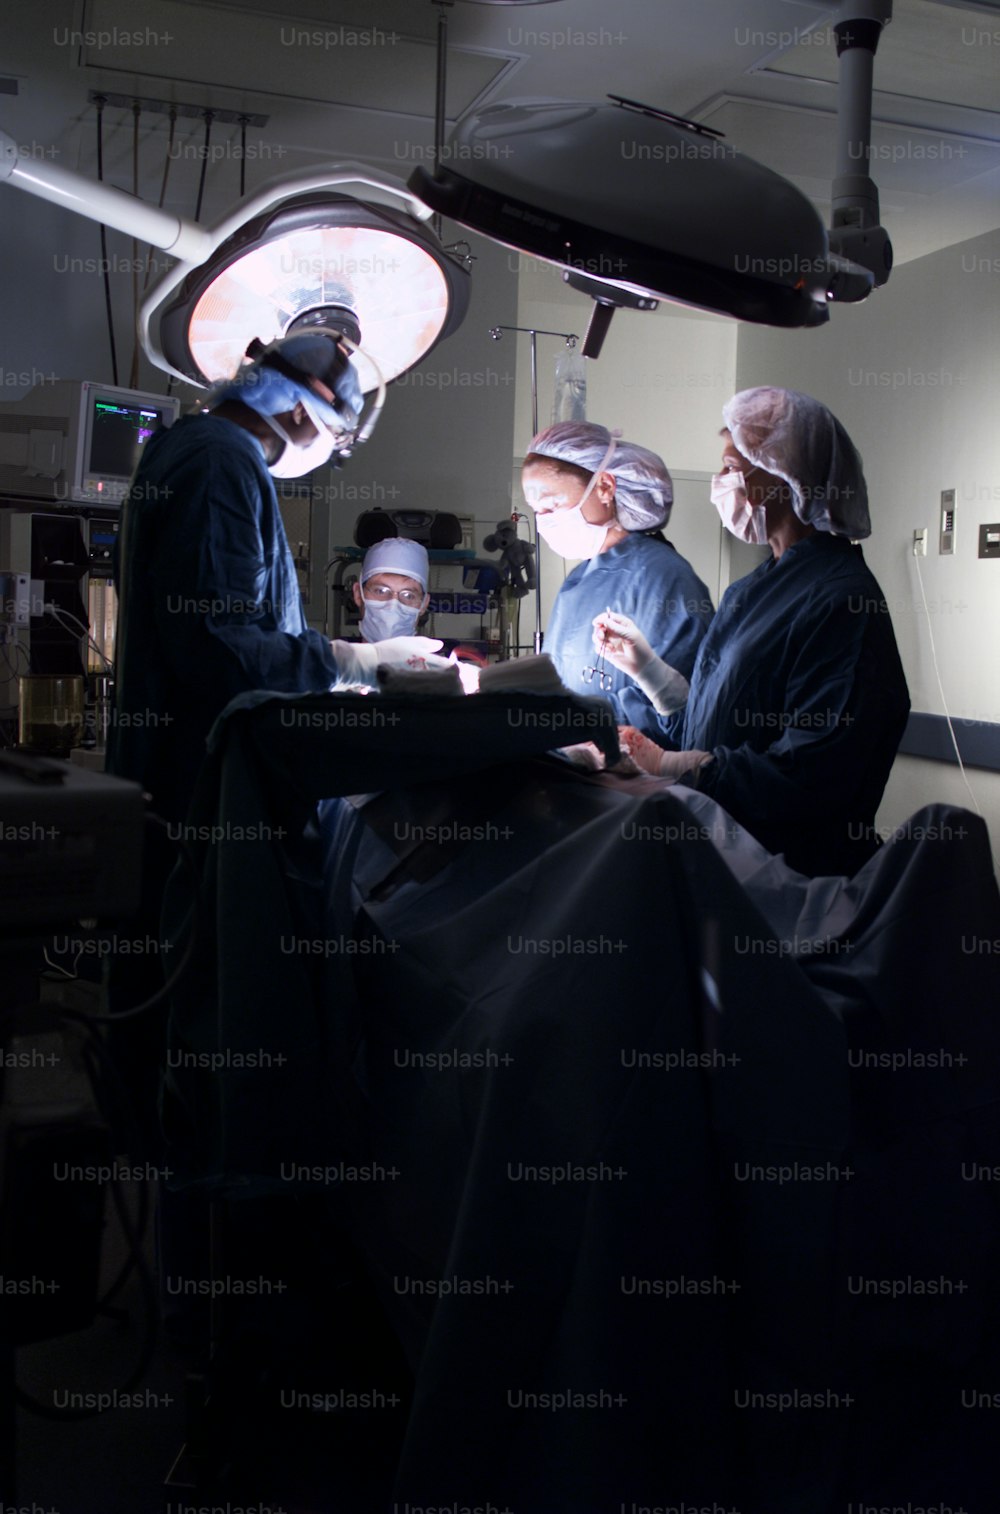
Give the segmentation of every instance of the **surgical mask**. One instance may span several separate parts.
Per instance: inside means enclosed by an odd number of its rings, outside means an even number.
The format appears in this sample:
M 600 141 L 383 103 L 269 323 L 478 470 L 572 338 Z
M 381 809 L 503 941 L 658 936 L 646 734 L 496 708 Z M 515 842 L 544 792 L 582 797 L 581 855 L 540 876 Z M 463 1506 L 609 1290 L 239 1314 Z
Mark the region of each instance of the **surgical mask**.
M 318 434 L 307 444 L 295 442 L 276 417 L 265 414 L 261 417 L 275 434 L 282 438 L 286 445 L 275 462 L 267 464 L 272 477 L 280 479 L 301 477 L 328 462 L 336 444 L 336 438 L 315 409 L 307 400 L 303 399 L 302 404 Z
M 719 514 L 725 528 L 738 539 L 754 545 L 764 545 L 767 541 L 766 512 L 763 506 L 754 507 L 749 504 L 744 474 L 738 470 L 712 476 L 710 497 Z
M 562 557 L 572 559 L 590 559 L 601 551 L 611 526 L 611 521 L 601 524 L 595 524 L 585 519 L 582 513 L 583 507 L 596 485 L 600 473 L 604 471 L 616 447 L 616 439 L 613 437 L 601 463 L 592 475 L 577 505 L 569 509 L 558 509 L 536 514 L 536 530 L 548 546 Z
M 410 608 L 393 599 L 383 603 L 365 599 L 364 612 L 360 622 L 360 631 L 364 640 L 371 643 L 414 634 L 420 613 L 419 608 Z

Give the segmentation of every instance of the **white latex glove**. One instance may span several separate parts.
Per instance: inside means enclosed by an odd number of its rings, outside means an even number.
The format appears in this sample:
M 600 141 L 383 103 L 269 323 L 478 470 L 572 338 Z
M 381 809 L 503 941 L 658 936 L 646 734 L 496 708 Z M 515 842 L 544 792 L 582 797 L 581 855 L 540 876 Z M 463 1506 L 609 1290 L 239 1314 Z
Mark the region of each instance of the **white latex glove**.
M 435 656 L 443 644 L 441 640 L 419 636 L 400 636 L 374 643 L 373 647 L 379 664 L 394 667 L 430 667 L 443 668 L 449 666 L 448 659 Z
M 655 656 L 650 645 L 635 623 L 628 617 L 608 609 L 593 618 L 593 644 L 595 652 L 604 654 L 605 658 L 627 675 L 636 678 Z
M 376 671 L 378 662 L 375 646 L 366 642 L 352 643 L 341 640 L 332 640 L 331 646 L 337 665 L 338 677 L 333 687 L 340 687 L 344 685 L 360 685 L 372 688 L 377 687 Z
M 699 787 L 700 769 L 715 760 L 713 754 L 701 750 L 693 749 L 688 751 L 666 752 L 661 753 L 660 776 L 680 782 L 689 787 Z
M 649 700 L 658 714 L 666 715 L 683 707 L 687 701 L 689 690 L 688 680 L 654 653 L 649 643 L 635 623 L 628 617 L 608 609 L 594 617 L 593 650 L 633 679 Z
M 378 686 L 376 672 L 379 663 L 399 667 L 446 666 L 445 660 L 432 656 L 443 645 L 440 640 L 416 636 L 391 638 L 377 643 L 351 643 L 336 639 L 330 643 L 337 663 L 339 677 L 336 685 L 364 685 L 374 688 Z
M 713 754 L 698 749 L 679 752 L 666 751 L 634 727 L 619 727 L 619 743 L 622 750 L 641 768 L 652 775 L 685 782 L 688 786 L 697 787 L 700 767 L 715 760 Z
M 654 776 L 660 776 L 660 760 L 668 754 L 655 742 L 634 727 L 619 727 L 618 733 L 619 745 L 622 753 L 632 760 L 638 768 Z

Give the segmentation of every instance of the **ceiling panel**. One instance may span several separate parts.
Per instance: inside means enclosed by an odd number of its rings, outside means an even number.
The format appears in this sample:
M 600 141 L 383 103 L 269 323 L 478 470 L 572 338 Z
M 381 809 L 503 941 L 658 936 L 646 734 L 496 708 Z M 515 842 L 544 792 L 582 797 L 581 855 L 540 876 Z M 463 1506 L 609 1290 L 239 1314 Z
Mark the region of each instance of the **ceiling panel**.
M 88 93 L 97 89 L 267 115 L 267 125 L 249 136 L 246 167 L 248 189 L 289 169 L 327 161 L 362 161 L 402 177 L 432 156 L 436 26 L 442 8 L 429 0 L 83 0 L 16 0 L 0 13 L 0 51 L 16 94 L 3 94 L 2 124 L 29 150 L 95 177 L 96 119 Z M 552 4 L 508 7 L 455 2 L 444 9 L 449 29 L 449 115 L 453 117 L 485 90 L 485 99 L 531 96 L 595 99 L 615 90 L 722 128 L 734 146 L 790 177 L 822 208 L 829 199 L 834 158 L 837 65 L 826 27 L 836 8 L 830 0 L 553 0 Z M 895 15 L 877 54 L 873 172 L 900 262 L 1000 225 L 1000 170 L 993 169 L 1000 132 L 1000 0 L 895 0 Z M 205 219 L 228 206 L 241 185 L 240 134 L 216 120 L 205 184 Z M 203 124 L 197 119 L 179 123 L 166 197 L 190 211 L 201 189 Z M 131 109 L 107 109 L 104 118 L 104 169 L 111 182 L 131 188 L 134 127 Z M 168 141 L 167 116 L 144 112 L 138 125 L 140 194 L 156 197 Z M 79 26 L 120 32 L 116 42 L 79 48 L 54 34 Z M 137 46 L 122 45 L 126 32 L 143 34 Z
M 95 39 L 79 51 L 82 68 L 99 71 L 104 88 L 138 88 L 146 96 L 205 99 L 210 88 L 232 89 L 255 98 L 274 96 L 387 113 L 428 117 L 434 114 L 436 50 L 431 40 L 402 33 L 373 20 L 324 22 L 308 17 L 255 13 L 241 16 L 236 26 L 232 9 L 220 4 L 191 6 L 172 0 L 87 0 L 83 32 Z M 499 81 L 514 59 L 452 46 L 448 62 L 448 115 L 454 118 Z M 113 86 L 114 75 L 121 74 L 121 84 Z M 360 0 L 354 10 L 365 11 Z M 171 82 L 180 88 L 169 93 Z
M 890 25 L 886 28 L 876 56 L 875 73 L 878 91 L 929 101 L 938 101 L 995 112 L 1000 110 L 1000 28 L 997 16 L 981 9 L 934 3 L 930 0 L 896 0 Z M 768 64 L 768 71 L 828 81 L 837 79 L 838 63 L 833 36 L 826 27 L 802 39 Z
M 698 118 L 721 132 L 742 151 L 813 192 L 829 193 L 835 167 L 836 121 L 833 113 L 789 107 L 773 102 L 724 95 Z M 1000 142 L 876 121 L 873 121 L 870 165 L 867 169 L 859 161 L 858 173 L 870 172 L 886 204 L 894 192 L 934 196 L 1000 167 Z

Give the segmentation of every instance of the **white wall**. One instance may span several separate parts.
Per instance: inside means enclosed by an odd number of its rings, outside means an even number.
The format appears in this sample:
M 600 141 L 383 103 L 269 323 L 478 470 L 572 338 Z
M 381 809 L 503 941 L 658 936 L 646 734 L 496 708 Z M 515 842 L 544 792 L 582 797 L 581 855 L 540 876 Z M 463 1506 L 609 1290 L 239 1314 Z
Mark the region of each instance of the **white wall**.
M 1000 520 L 1000 233 L 991 233 L 899 267 L 884 288 L 856 307 L 833 307 L 829 324 L 819 332 L 785 332 L 742 325 L 738 339 L 737 388 L 770 383 L 809 392 L 833 408 L 863 454 L 874 529 L 864 553 L 888 600 L 915 711 L 944 713 L 934 672 L 929 632 L 933 633 L 947 703 L 952 716 L 1000 723 L 1000 562 L 977 559 L 979 524 Z M 970 804 L 958 770 L 937 762 L 898 758 L 878 821 L 893 827 L 924 803 L 940 799 Z M 1000 855 L 1000 775 L 971 768 L 968 778 L 990 825 L 995 854 Z M 957 489 L 957 551 L 952 557 L 938 555 L 940 491 Z M 919 560 L 930 612 L 924 611 L 912 548 L 913 530 L 928 527 L 928 556 Z

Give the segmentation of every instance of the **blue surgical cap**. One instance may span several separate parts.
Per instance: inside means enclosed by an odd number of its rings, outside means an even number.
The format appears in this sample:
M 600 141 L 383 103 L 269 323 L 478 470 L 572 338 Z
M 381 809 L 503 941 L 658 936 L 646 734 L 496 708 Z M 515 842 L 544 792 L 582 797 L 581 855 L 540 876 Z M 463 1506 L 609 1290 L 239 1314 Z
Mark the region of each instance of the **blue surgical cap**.
M 297 334 L 274 343 L 250 363 L 241 368 L 233 377 L 213 389 L 207 401 L 208 409 L 230 400 L 237 400 L 264 416 L 290 412 L 300 402 L 309 405 L 329 427 L 344 430 L 354 426 L 363 406 L 363 396 L 355 367 L 346 360 L 332 335 L 315 332 Z M 269 353 L 274 353 L 304 376 L 301 384 L 266 362 Z M 318 379 L 335 393 L 337 406 L 323 399 L 305 382 L 310 376 Z
M 784 480 L 791 490 L 793 507 L 800 520 L 818 530 L 855 539 L 867 538 L 871 532 L 866 483 L 860 456 L 842 425 L 824 405 L 806 394 L 767 386 L 740 391 L 723 408 L 723 418 L 738 450 L 755 465 Z
M 574 465 L 592 474 L 602 468 L 615 477 L 615 514 L 620 525 L 628 531 L 647 531 L 664 525 L 669 518 L 673 497 L 672 482 L 664 461 L 654 452 L 623 439 L 618 439 L 609 460 L 604 461 L 614 436 L 607 428 L 596 423 L 567 421 L 552 425 L 535 436 L 529 446 L 529 452 Z
M 368 549 L 364 557 L 360 576 L 362 584 L 377 573 L 392 573 L 416 579 L 426 593 L 429 576 L 429 560 L 427 551 L 421 544 L 410 539 L 397 537 L 383 539 Z

